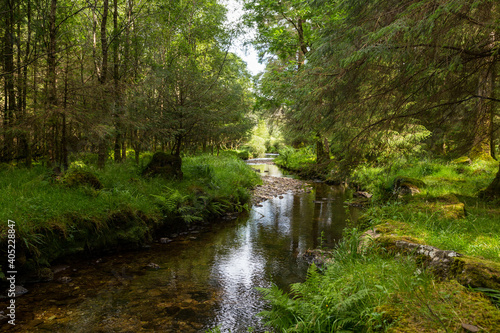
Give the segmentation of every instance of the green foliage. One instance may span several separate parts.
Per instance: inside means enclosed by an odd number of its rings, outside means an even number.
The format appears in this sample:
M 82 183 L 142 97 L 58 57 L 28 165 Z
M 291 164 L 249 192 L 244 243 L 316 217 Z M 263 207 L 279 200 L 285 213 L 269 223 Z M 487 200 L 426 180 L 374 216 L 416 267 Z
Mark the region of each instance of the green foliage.
M 333 252 L 333 263 L 327 265 L 325 270 L 321 272 L 313 265 L 309 269 L 306 282 L 292 285 L 290 296 L 275 286 L 268 289 L 261 289 L 265 298 L 271 302 L 271 310 L 260 313 L 266 319 L 266 323 L 283 332 L 326 332 L 349 331 L 368 331 L 387 327 L 389 323 L 383 321 L 380 314 L 376 309 L 379 305 L 389 301 L 393 293 L 413 293 L 418 286 L 426 286 L 430 281 L 430 276 L 424 273 L 416 274 L 418 270 L 414 262 L 406 258 L 396 261 L 379 256 L 367 256 L 358 252 L 359 240 L 359 232 L 353 230 L 346 235 Z
M 279 150 L 279 156 L 275 159 L 275 163 L 280 166 L 286 169 L 293 170 L 298 170 L 306 166 L 315 162 L 315 154 L 312 148 L 308 147 L 304 148 L 296 149 L 287 146 Z
M 471 290 L 478 292 L 480 292 L 484 294 L 491 299 L 492 303 L 494 303 L 499 309 L 500 307 L 500 291 L 498 290 L 487 288 L 482 288 L 478 287 L 476 288 L 471 288 Z
M 257 125 L 254 127 L 250 141 L 245 144 L 249 152 L 254 157 L 263 157 L 265 153 L 273 153 L 277 152 L 278 147 L 282 147 L 282 143 L 281 134 L 275 128 L 272 133 L 264 120 L 260 120 Z

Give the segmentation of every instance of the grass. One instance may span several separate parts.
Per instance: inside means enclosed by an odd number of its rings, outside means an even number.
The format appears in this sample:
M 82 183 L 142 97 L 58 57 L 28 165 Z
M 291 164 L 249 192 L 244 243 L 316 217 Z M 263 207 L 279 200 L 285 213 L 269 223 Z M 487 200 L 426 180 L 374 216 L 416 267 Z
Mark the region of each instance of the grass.
M 359 251 L 359 232 L 355 229 L 350 231 L 332 252 L 333 262 L 320 270 L 313 265 L 309 270 L 307 280 L 303 283 L 292 285 L 290 295 L 275 287 L 260 290 L 270 303 L 272 308 L 261 313 L 267 324 L 282 332 L 455 332 L 460 331 L 462 323 L 471 324 L 492 332 L 500 326 L 500 310 L 481 294 L 466 288 L 453 281 L 437 281 L 411 257 L 401 256 L 396 258 L 377 251 Z
M 498 162 L 482 161 L 477 161 L 469 165 L 459 165 L 452 163 L 422 161 L 403 168 L 397 168 L 391 173 L 386 169 L 378 168 L 358 170 L 357 180 L 362 180 L 368 190 L 374 193 L 377 204 L 366 212 L 372 226 L 379 224 L 388 219 L 404 222 L 407 228 L 403 231 L 405 235 L 411 236 L 419 239 L 424 243 L 443 249 L 452 250 L 465 254 L 500 262 L 500 209 L 497 202 L 487 202 L 477 198 L 478 192 L 489 184 L 493 179 L 498 168 Z M 396 176 L 404 176 L 421 179 L 426 185 L 418 195 L 397 200 L 384 201 L 392 196 L 391 183 Z M 373 183 L 364 183 L 369 179 L 373 179 Z
M 321 271 L 312 266 L 306 282 L 293 285 L 291 294 L 287 294 L 275 287 L 262 290 L 264 296 L 271 304 L 270 309 L 261 313 L 268 323 L 282 332 L 461 332 L 462 324 L 473 325 L 487 332 L 496 332 L 500 326 L 500 313 L 498 303 L 499 290 L 484 288 L 471 289 L 463 286 L 454 280 L 440 280 L 418 265 L 418 261 L 403 255 L 395 256 L 379 248 L 359 250 L 359 230 L 351 229 L 333 252 L 333 263 L 329 264 Z M 364 230 L 391 221 L 391 236 L 404 237 L 445 250 L 452 250 L 475 258 L 486 259 L 493 265 L 500 262 L 500 208 L 498 202 L 487 202 L 478 198 L 477 194 L 493 180 L 498 169 L 498 161 L 476 161 L 470 164 L 464 164 L 439 160 L 424 160 L 381 166 L 364 166 L 357 168 L 351 180 L 357 187 L 374 195 L 372 204 L 366 211 L 358 226 Z M 393 185 L 396 179 L 401 176 L 423 181 L 426 185 L 414 196 L 400 196 L 394 193 Z
M 20 264 L 26 262 L 32 265 L 46 265 L 57 257 L 86 248 L 108 247 L 123 243 L 139 244 L 149 241 L 156 230 L 187 224 L 221 215 L 226 212 L 239 211 L 248 208 L 247 203 L 250 197 L 249 189 L 260 182 L 259 177 L 242 160 L 229 154 L 221 156 L 204 155 L 183 158 L 183 181 L 168 180 L 160 177 L 144 178 L 140 176 L 141 166 L 137 166 L 131 161 L 121 164 L 108 164 L 104 170 L 97 170 L 81 161 L 73 163 L 71 169 L 82 169 L 96 175 L 103 187 L 97 190 L 89 186 L 67 186 L 64 175 L 56 176 L 48 169 L 41 166 L 25 169 L 6 166 L 0 173 L 0 219 L 16 221 L 16 237 Z M 0 243 L 5 244 L 7 237 L 7 222 L 0 225 Z M 145 165 L 151 155 L 147 155 L 140 165 Z

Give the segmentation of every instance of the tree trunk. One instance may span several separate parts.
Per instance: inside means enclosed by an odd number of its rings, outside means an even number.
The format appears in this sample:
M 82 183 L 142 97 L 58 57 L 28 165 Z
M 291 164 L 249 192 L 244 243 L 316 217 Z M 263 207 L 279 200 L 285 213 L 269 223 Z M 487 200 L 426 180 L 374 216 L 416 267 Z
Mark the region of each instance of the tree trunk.
M 49 39 L 47 57 L 47 89 L 48 93 L 47 100 L 47 111 L 49 115 L 50 123 L 53 129 L 53 136 L 50 141 L 51 145 L 50 149 L 51 153 L 51 163 L 57 163 L 59 154 L 58 149 L 58 130 L 57 126 L 58 120 L 55 114 L 57 106 L 56 68 L 56 46 L 57 31 L 56 20 L 57 0 L 51 0 L 49 16 Z
M 28 83 L 28 64 L 30 55 L 31 47 L 31 0 L 27 0 L 27 40 L 26 45 L 25 56 L 24 60 L 25 66 L 23 69 L 22 97 L 21 102 L 21 122 L 25 123 L 24 122 L 26 118 L 27 99 Z M 20 140 L 22 148 L 22 154 L 25 158 L 25 166 L 29 169 L 32 165 L 32 156 L 31 147 L 29 141 L 29 127 L 24 123 L 25 127 L 21 135 Z
M 500 163 L 499 165 L 499 169 L 496 175 L 496 176 L 490 184 L 485 190 L 480 193 L 480 197 L 487 198 L 500 198 Z
M 113 91 L 114 95 L 114 107 L 113 111 L 115 132 L 114 157 L 115 162 L 122 162 L 122 152 L 121 148 L 122 142 L 121 109 L 121 103 L 119 87 L 119 63 L 118 51 L 119 47 L 118 30 L 118 9 L 117 0 L 113 0 L 113 69 L 113 79 L 114 87 Z
M 102 60 L 100 80 L 103 89 L 102 106 L 103 118 L 105 119 L 108 112 L 108 97 L 106 85 L 107 84 L 108 54 L 107 32 L 106 28 L 109 4 L 108 0 L 103 0 L 103 8 L 101 24 L 101 44 Z M 99 139 L 98 150 L 98 160 L 97 164 L 98 168 L 103 169 L 105 165 L 107 157 L 107 149 L 106 134 L 102 132 Z
M 493 55 L 485 59 L 484 68 L 479 73 L 479 79 L 477 92 L 478 100 L 476 107 L 473 131 L 472 149 L 470 155 L 471 158 L 491 156 L 491 154 L 494 150 L 494 147 L 491 147 L 493 131 L 493 122 L 495 109 L 493 105 L 497 102 L 492 102 L 494 97 L 495 83 L 495 69 L 496 55 Z M 492 3 L 485 3 L 482 11 L 484 14 L 484 21 L 487 22 L 491 20 Z M 495 46 L 495 33 L 494 31 L 490 33 L 489 43 L 487 48 L 493 50 Z
M 6 3 L 5 21 L 4 50 L 4 78 L 5 82 L 4 89 L 4 117 L 3 121 L 4 141 L 3 153 L 2 159 L 7 162 L 11 161 L 13 157 L 14 138 L 11 132 L 11 127 L 13 124 L 16 107 L 16 98 L 14 86 L 14 15 L 14 0 L 7 0 Z
M 316 164 L 320 164 L 328 162 L 330 158 L 329 153 L 329 148 L 328 139 L 324 138 L 324 142 L 322 136 L 318 134 L 316 141 Z

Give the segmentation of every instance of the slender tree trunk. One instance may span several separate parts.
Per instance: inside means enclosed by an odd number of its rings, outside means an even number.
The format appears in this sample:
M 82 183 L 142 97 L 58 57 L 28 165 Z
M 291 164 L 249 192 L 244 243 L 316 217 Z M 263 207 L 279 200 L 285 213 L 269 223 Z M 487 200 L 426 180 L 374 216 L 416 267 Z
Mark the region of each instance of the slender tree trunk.
M 119 47 L 118 28 L 118 7 L 117 0 L 113 0 L 113 67 L 114 97 L 114 111 L 113 109 L 115 131 L 114 154 L 114 158 L 115 162 L 122 162 L 122 143 L 123 139 L 122 136 L 121 113 L 122 105 L 120 97 L 119 84 L 119 56 L 118 51 Z
M 27 65 L 29 60 L 31 49 L 31 0 L 27 0 L 27 38 L 25 54 L 24 61 L 25 66 L 23 69 L 22 99 L 21 104 L 21 112 L 22 122 L 24 122 L 26 118 L 27 101 L 28 81 L 28 67 Z M 29 139 L 29 127 L 26 123 L 20 139 L 24 157 L 25 155 L 25 166 L 29 169 L 32 165 L 32 153 L 30 144 Z
M 329 161 L 330 157 L 329 156 L 329 148 L 328 139 L 323 139 L 318 133 L 317 137 L 316 146 L 316 162 L 317 164 L 321 164 Z
M 493 159 L 497 160 L 495 145 L 495 139 L 496 135 L 494 119 L 497 112 L 496 113 L 497 107 L 498 102 L 493 102 L 490 108 L 490 117 L 489 122 L 490 128 L 489 128 L 490 150 L 490 154 Z M 492 71 L 492 99 L 496 99 L 496 93 L 495 95 L 496 85 L 496 81 L 497 77 L 496 74 L 496 62 L 493 66 Z
M 3 127 L 4 135 L 3 160 L 7 162 L 11 161 L 13 157 L 14 148 L 14 139 L 11 131 L 11 127 L 13 124 L 16 108 L 16 97 L 14 83 L 14 20 L 15 0 L 6 0 L 5 17 L 4 52 L 3 56 L 5 73 L 4 78 L 5 82 L 4 87 L 4 110 Z
M 109 4 L 108 0 L 103 0 L 103 4 L 101 26 L 101 44 L 102 60 L 100 80 L 103 90 L 102 106 L 103 118 L 105 119 L 108 113 L 108 96 L 106 84 L 107 84 L 108 56 L 107 29 L 106 28 Z M 106 135 L 102 134 L 99 140 L 98 147 L 98 168 L 103 169 L 105 165 L 107 157 L 107 148 Z
M 48 93 L 47 100 L 47 110 L 49 115 L 50 123 L 53 129 L 53 135 L 50 141 L 51 143 L 51 162 L 58 162 L 58 142 L 57 138 L 58 132 L 57 126 L 58 120 L 54 113 L 57 112 L 57 99 L 56 76 L 56 43 L 57 33 L 56 20 L 57 0 L 51 0 L 49 16 L 49 40 L 47 56 L 47 89 Z
M 64 170 L 67 170 L 69 165 L 68 160 L 68 153 L 67 144 L 68 146 L 67 137 L 67 115 L 68 93 L 69 67 L 69 54 L 67 54 L 67 60 L 65 73 L 64 88 L 63 111 L 62 109 L 61 117 L 62 127 L 61 132 L 61 136 L 60 151 L 61 149 L 60 158 L 60 164 Z

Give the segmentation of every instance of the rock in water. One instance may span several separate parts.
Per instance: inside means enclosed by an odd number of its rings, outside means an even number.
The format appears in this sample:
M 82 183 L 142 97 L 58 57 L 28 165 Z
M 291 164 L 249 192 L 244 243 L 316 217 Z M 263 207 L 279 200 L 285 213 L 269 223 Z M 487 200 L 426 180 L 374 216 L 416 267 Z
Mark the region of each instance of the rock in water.
M 28 290 L 22 286 L 15 286 L 15 296 L 17 297 L 25 294 L 28 293 Z

